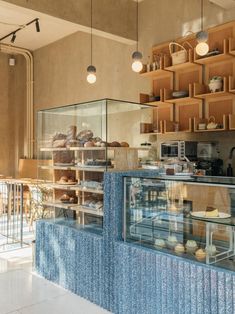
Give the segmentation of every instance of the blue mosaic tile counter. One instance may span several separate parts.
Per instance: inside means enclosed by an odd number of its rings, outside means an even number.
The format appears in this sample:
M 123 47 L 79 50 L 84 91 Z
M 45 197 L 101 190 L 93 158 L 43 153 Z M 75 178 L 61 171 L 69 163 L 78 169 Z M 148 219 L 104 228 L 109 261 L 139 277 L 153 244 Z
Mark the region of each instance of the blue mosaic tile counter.
M 105 174 L 104 222 L 102 234 L 74 227 L 72 223 L 55 223 L 51 221 L 37 221 L 36 242 L 36 269 L 39 274 L 75 293 L 115 313 L 129 314 L 182 314 L 186 313 L 209 314 L 225 313 L 230 314 L 235 314 L 235 274 L 232 272 L 186 260 L 180 257 L 168 255 L 157 251 L 122 242 L 123 176 L 134 176 L 154 177 L 153 171 L 141 171 L 139 172 L 109 172 Z

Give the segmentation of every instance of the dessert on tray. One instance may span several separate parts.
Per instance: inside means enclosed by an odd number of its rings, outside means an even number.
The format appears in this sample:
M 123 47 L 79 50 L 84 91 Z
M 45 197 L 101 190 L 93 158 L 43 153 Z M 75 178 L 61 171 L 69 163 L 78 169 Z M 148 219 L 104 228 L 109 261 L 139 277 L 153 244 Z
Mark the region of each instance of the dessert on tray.
M 210 218 L 214 218 L 219 217 L 219 212 L 217 208 L 211 206 L 207 206 L 205 213 L 205 217 Z

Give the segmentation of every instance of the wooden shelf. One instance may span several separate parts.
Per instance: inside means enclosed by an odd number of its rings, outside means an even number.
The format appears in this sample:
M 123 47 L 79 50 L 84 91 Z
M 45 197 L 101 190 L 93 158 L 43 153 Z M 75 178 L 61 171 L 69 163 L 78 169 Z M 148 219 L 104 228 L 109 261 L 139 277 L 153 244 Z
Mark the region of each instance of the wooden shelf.
M 187 133 L 191 133 L 192 131 L 192 122 L 190 118 L 189 121 L 189 125 L 188 123 L 189 129 L 181 130 L 180 129 L 177 131 L 174 130 L 174 125 L 178 123 L 180 122 L 174 121 L 163 121 L 163 125 L 164 133 L 167 134 L 172 134 Z M 179 126 L 180 128 L 180 125 Z
M 162 77 L 171 76 L 172 74 L 172 73 L 166 70 L 160 69 L 157 70 L 148 72 L 146 72 L 140 73 L 141 78 L 142 77 L 149 78 L 153 78 Z
M 229 54 L 233 55 L 234 57 L 235 55 L 235 39 L 233 38 L 229 38 Z
M 194 118 L 193 125 L 194 123 L 194 131 L 195 133 L 212 132 L 223 132 L 228 130 L 227 125 L 227 119 L 226 115 L 223 115 L 223 128 L 209 129 L 201 129 L 203 130 L 198 129 L 198 123 L 205 123 L 207 125 L 208 123 L 208 119 L 198 119 Z
M 102 190 L 87 188 L 82 187 L 78 185 L 67 185 L 52 183 L 47 184 L 45 185 L 54 189 L 62 190 L 77 191 L 90 193 L 99 194 L 104 194 L 104 191 Z
M 41 165 L 37 166 L 41 169 L 48 170 L 67 170 L 82 171 L 99 172 L 105 172 L 106 170 L 106 168 L 104 167 L 89 167 L 69 166 L 70 167 L 64 166 L 39 166 Z M 109 169 L 108 167 L 107 169 Z M 113 169 L 112 167 L 111 169 Z
M 77 204 L 67 204 L 60 202 L 44 202 L 43 205 L 46 206 L 60 208 L 68 209 L 72 210 L 76 210 L 75 211 L 79 209 L 79 205 Z
M 228 85 L 228 81 L 226 77 L 224 77 L 223 80 L 223 90 L 221 91 L 215 92 L 211 92 L 209 91 L 209 87 L 206 85 L 201 84 L 197 83 L 194 83 L 194 96 L 195 98 L 206 99 L 216 99 L 226 97 L 232 97 L 232 95 L 229 91 Z
M 198 99 L 193 97 L 192 85 L 190 83 L 189 85 L 189 96 L 180 98 L 172 98 L 172 92 L 174 91 L 170 90 L 164 89 L 164 102 L 166 103 L 177 104 L 188 104 L 197 103 L 198 101 Z
M 234 114 L 230 114 L 229 117 L 229 123 L 228 121 L 229 125 L 229 130 L 230 130 L 234 131 L 235 129 L 235 115 Z
M 224 39 L 223 46 L 223 51 L 219 54 L 214 56 L 206 57 L 201 57 L 196 54 L 196 51 L 194 51 L 194 62 L 199 64 L 203 64 L 205 65 L 214 63 L 227 61 L 233 59 L 234 57 L 229 51 L 229 41 L 228 39 Z
M 40 151 L 45 152 L 63 151 L 103 151 L 108 150 L 112 151 L 117 150 L 144 150 L 144 148 L 140 147 L 112 147 L 108 146 L 110 147 L 77 147 L 59 148 L 41 148 Z
M 91 209 L 87 207 L 80 205 L 78 207 L 79 212 L 80 211 L 86 213 L 92 214 L 98 216 L 103 216 L 103 211 L 94 209 Z
M 165 68 L 165 70 L 173 72 L 179 72 L 184 71 L 197 70 L 200 66 L 201 68 L 201 65 L 197 63 L 191 62 L 185 62 L 187 63 L 183 63 L 175 65 L 170 66 Z

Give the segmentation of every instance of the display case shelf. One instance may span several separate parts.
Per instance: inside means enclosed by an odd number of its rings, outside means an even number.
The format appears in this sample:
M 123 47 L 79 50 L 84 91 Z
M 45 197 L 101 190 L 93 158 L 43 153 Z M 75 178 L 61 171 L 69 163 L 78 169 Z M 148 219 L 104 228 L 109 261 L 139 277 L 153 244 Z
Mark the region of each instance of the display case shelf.
M 47 183 L 49 184 L 44 184 L 44 186 L 55 189 L 63 190 L 74 191 L 78 191 L 88 193 L 100 194 L 104 194 L 104 192 L 103 190 L 87 188 L 86 187 L 82 187 L 78 185 L 67 185 L 52 183 Z
M 183 179 L 176 176 L 160 176 L 153 178 L 129 177 L 124 178 L 124 229 L 124 240 L 131 243 L 157 250 L 192 260 L 207 264 L 211 264 L 222 267 L 230 267 L 230 258 L 235 258 L 235 243 L 234 239 L 235 225 L 235 205 L 232 198 L 235 188 L 235 182 L 234 178 L 197 177 L 189 176 Z M 201 198 L 202 193 L 205 197 Z

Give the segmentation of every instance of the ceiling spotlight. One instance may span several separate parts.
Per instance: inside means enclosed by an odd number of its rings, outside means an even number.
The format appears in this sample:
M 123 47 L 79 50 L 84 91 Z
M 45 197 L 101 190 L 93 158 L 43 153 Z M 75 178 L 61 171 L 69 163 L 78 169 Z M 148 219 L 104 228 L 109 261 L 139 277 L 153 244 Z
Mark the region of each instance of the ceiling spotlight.
M 11 43 L 14 43 L 16 39 L 16 33 L 14 33 L 12 34 Z
M 95 66 L 91 65 L 90 64 L 87 68 L 87 82 L 91 84 L 95 83 L 96 81 L 96 70 Z
M 136 7 L 136 36 L 137 44 L 136 51 L 133 52 L 132 57 L 132 69 L 133 71 L 138 73 L 139 72 L 143 69 L 142 58 L 143 58 L 142 53 L 138 51 L 138 14 L 138 2 L 137 0 Z
M 207 54 L 209 50 L 209 45 L 207 44 L 208 38 L 208 34 L 207 32 L 203 30 L 203 20 L 204 16 L 203 11 L 204 7 L 203 6 L 203 0 L 201 0 L 201 31 L 196 34 L 196 38 L 198 42 L 197 46 L 196 47 L 196 53 L 201 56 L 203 56 Z
M 40 32 L 40 28 L 39 19 L 36 19 L 35 24 L 37 33 L 38 32 Z

